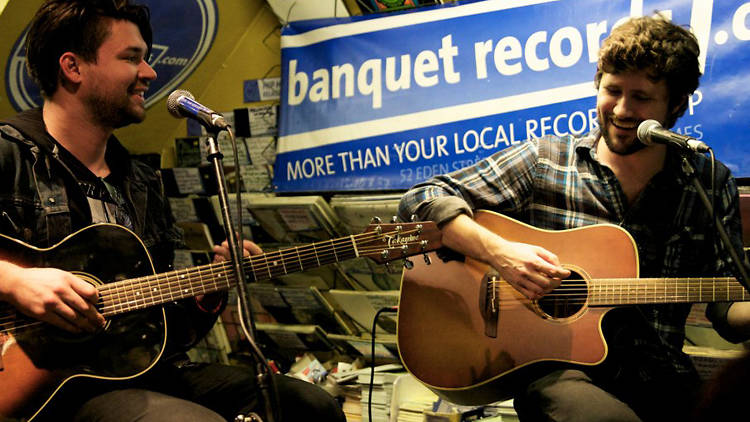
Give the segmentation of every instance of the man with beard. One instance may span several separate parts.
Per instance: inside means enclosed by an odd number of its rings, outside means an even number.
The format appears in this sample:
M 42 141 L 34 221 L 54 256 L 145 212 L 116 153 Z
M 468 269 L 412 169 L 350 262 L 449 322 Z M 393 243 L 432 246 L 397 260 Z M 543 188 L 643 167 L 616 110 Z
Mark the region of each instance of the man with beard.
M 148 8 L 122 0 L 47 0 L 36 13 L 27 37 L 27 66 L 43 93 L 43 108 L 23 112 L 0 125 L 0 233 L 40 248 L 51 247 L 69 235 L 94 223 L 111 223 L 131 229 L 147 247 L 157 273 L 170 269 L 176 248 L 182 245 L 181 232 L 176 226 L 157 171 L 131 158 L 113 134 L 114 129 L 143 121 L 146 116 L 144 94 L 157 75 L 148 62 L 152 39 Z M 254 368 L 189 362 L 185 352 L 210 330 L 227 301 L 226 292 L 201 295 L 165 305 L 168 332 L 166 344 L 156 365 L 136 377 L 88 384 L 72 381 L 57 394 L 36 420 L 117 421 L 214 421 L 233 420 L 238 414 L 265 413 Z M 3 258 L 8 251 L 0 251 L 0 301 L 35 319 L 72 333 L 97 333 L 107 323 L 96 305 L 101 296 L 97 288 L 72 273 L 59 269 L 25 267 Z M 287 377 L 275 376 L 279 402 L 284 405 L 283 420 L 344 420 L 343 413 L 333 397 L 315 385 Z M 135 354 L 149 339 L 118 331 L 115 342 L 132 342 Z M 53 362 L 66 346 L 61 344 L 60 350 L 34 350 L 42 363 Z M 108 359 L 141 365 L 138 356 L 102 356 Z M 20 388 L 4 384 L 0 399 L 19 395 Z M 226 259 L 229 254 L 225 245 L 214 247 L 217 262 Z M 245 243 L 245 253 L 260 254 L 258 246 L 249 241 Z M 3 354 L 15 346 L 5 337 L 2 346 Z M 93 360 L 102 357 L 101 350 L 88 350 Z M 106 263 L 119 257 L 101 257 Z M 0 413 L 0 420 L 13 415 Z
M 600 223 L 614 223 L 626 229 L 637 242 L 641 277 L 686 277 L 731 275 L 733 267 L 696 192 L 680 170 L 680 153 L 665 145 L 644 146 L 637 138 L 637 128 L 644 120 L 653 119 L 670 129 L 687 108 L 688 98 L 699 84 L 699 46 L 692 33 L 661 18 L 635 18 L 613 29 L 601 47 L 595 79 L 599 128 L 584 136 L 546 136 L 499 152 L 470 167 L 438 177 L 413 187 L 400 202 L 401 217 L 417 214 L 421 220 L 434 220 L 442 227 L 443 245 L 492 266 L 507 283 L 531 301 L 544 297 L 571 274 L 552 252 L 536 245 L 508 241 L 472 220 L 473 210 L 482 209 L 496 211 L 541 229 L 560 230 Z M 638 305 L 611 311 L 603 321 L 610 353 L 603 364 L 582 369 L 559 369 L 519 387 L 514 404 L 522 421 L 594 421 L 683 420 L 699 388 L 699 379 L 689 358 L 682 351 L 685 335 L 684 326 L 691 304 Z M 736 183 L 727 168 L 719 163 L 716 172 L 716 210 L 738 252 L 742 254 L 741 226 Z M 747 303 L 710 304 L 707 312 L 718 332 L 734 342 L 749 337 Z M 704 186 L 711 186 L 710 163 L 706 156 L 693 154 L 690 158 Z M 619 259 L 603 250 L 600 258 Z

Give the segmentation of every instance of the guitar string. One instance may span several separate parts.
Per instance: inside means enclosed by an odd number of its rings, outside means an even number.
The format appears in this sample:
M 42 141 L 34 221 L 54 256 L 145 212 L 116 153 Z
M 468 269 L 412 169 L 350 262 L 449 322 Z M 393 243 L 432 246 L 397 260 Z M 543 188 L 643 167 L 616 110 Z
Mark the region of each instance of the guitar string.
M 689 282 L 684 282 L 674 283 L 673 288 L 685 288 L 686 292 L 681 292 L 665 295 L 660 293 L 661 287 L 653 286 L 654 294 L 651 294 L 651 297 L 657 297 L 661 299 L 683 299 L 696 296 L 696 292 L 691 293 L 687 291 Z M 734 294 L 741 293 L 744 299 L 744 288 L 734 281 L 734 285 L 730 286 L 725 290 L 720 289 L 716 295 L 716 288 L 710 283 L 706 286 L 704 286 L 704 290 L 709 290 L 705 287 L 711 287 L 711 293 L 706 292 L 705 296 L 715 300 L 716 297 Z M 639 288 L 633 291 L 632 284 L 627 291 L 599 292 L 599 296 L 617 296 L 621 298 L 629 299 L 643 297 L 650 293 L 647 286 L 642 293 Z M 553 292 L 545 296 L 546 298 L 554 297 L 581 296 L 581 293 L 570 293 L 570 289 L 566 289 L 564 293 L 557 293 Z M 615 283 L 623 283 L 622 279 L 599 279 L 598 282 L 606 282 L 610 287 Z M 688 280 L 694 283 L 697 281 L 702 283 L 705 279 L 696 279 Z M 732 279 L 726 278 L 721 278 L 720 281 L 733 281 Z M 507 283 L 504 287 L 512 289 Z M 698 289 L 700 296 L 705 295 Z M 643 301 L 648 302 L 644 297 Z M 504 281 L 500 281 L 499 283 L 504 283 Z M 569 282 L 566 286 L 570 286 Z M 629 282 L 629 279 L 624 279 Z M 584 293 L 588 291 L 587 288 Z M 659 290 L 658 294 L 655 293 Z M 605 289 L 608 287 L 602 287 Z
M 43 328 L 44 323 L 42 321 L 34 320 L 21 314 L 7 315 L 0 318 L 0 333 L 13 333 L 22 330 L 26 331 L 35 327 L 38 328 Z M 117 305 L 97 307 L 105 309 L 99 309 L 102 314 L 107 316 L 116 315 L 132 309 L 121 310 L 121 312 L 115 312 L 106 308 L 117 307 Z M 382 250 L 382 248 L 373 248 L 372 251 L 365 250 L 361 255 L 379 254 Z M 206 286 L 204 285 L 206 284 L 199 281 L 191 284 L 190 290 L 195 290 L 196 287 Z M 159 294 L 163 298 L 169 297 L 169 299 L 165 301 L 169 301 L 173 299 L 175 295 L 169 294 Z M 156 302 L 150 304 L 144 303 L 141 307 L 153 306 Z M 28 322 L 18 324 L 20 315 L 21 320 L 28 320 Z M 104 300 L 100 299 L 97 303 L 101 304 Z M 224 265 L 227 270 L 231 265 Z M 142 301 L 147 300 L 142 298 L 137 300 Z M 234 282 L 234 277 L 231 277 L 231 281 Z M 192 294 L 189 296 L 195 296 L 198 294 Z M 231 270 L 226 273 L 232 274 Z M 154 301 L 155 296 L 150 299 Z M 265 278 L 260 278 L 260 280 L 265 280 Z M 9 306 L 7 306 L 11 309 L 15 309 Z M 137 309 L 139 305 L 134 308 Z
M 717 278 L 713 278 L 714 283 L 709 283 L 701 289 L 697 288 L 691 295 L 688 284 L 697 282 L 702 283 L 706 280 L 702 278 L 696 278 L 672 284 L 674 286 L 654 285 L 652 297 L 658 293 L 657 297 L 666 299 L 673 298 L 683 298 L 694 296 L 698 293 L 702 296 L 704 295 L 701 290 L 708 290 L 707 287 L 710 287 L 710 292 L 705 294 L 713 299 L 718 296 L 726 296 L 723 294 L 742 293 L 744 298 L 744 288 L 731 278 L 718 278 L 723 282 L 732 282 L 733 285 L 726 287 L 719 287 L 718 294 L 715 285 Z M 616 283 L 621 283 L 625 280 L 630 283 L 630 279 L 599 279 L 601 286 L 606 291 L 600 292 L 598 296 L 615 295 L 621 298 L 624 294 L 625 298 L 645 296 L 650 293 L 648 285 L 644 285 L 644 292 L 637 288 L 634 289 L 632 283 L 629 287 L 627 291 L 615 291 L 612 285 Z M 581 296 L 581 293 L 577 293 L 572 289 L 567 288 L 563 293 L 551 293 L 545 296 L 547 297 Z M 661 290 L 666 287 L 686 289 L 686 291 L 673 294 L 661 294 Z M 613 289 L 611 292 L 607 292 L 604 283 Z M 588 289 L 583 289 L 584 293 L 588 292 Z M 508 288 L 511 287 L 506 284 L 504 287 Z M 496 283 L 505 283 L 503 280 Z M 567 282 L 566 287 L 572 284 Z M 583 283 L 579 286 L 588 286 Z M 654 279 L 660 282 L 661 279 Z
M 289 262 L 291 268 L 296 268 L 296 263 L 304 259 L 308 263 L 336 256 L 336 247 L 347 246 L 351 244 L 351 238 L 343 238 L 332 241 L 327 241 L 315 243 L 319 247 L 305 246 L 285 249 L 251 257 L 244 257 L 243 260 L 246 265 L 249 264 L 254 272 L 273 272 L 277 268 L 283 271 L 284 265 L 278 265 L 277 260 L 285 261 L 290 258 Z M 202 266 L 183 270 L 179 270 L 156 275 L 150 275 L 139 278 L 138 280 L 149 278 L 165 277 L 186 275 L 198 271 L 211 271 L 214 269 L 222 270 L 217 264 L 209 264 Z M 367 240 L 371 240 L 386 236 L 392 233 L 380 234 L 371 234 L 366 234 L 357 236 L 360 241 Z M 106 284 L 112 288 L 117 287 L 120 282 Z M 313 256 L 317 257 L 314 261 L 308 259 Z M 402 232 L 401 234 L 411 234 L 411 232 Z M 277 274 L 284 274 L 280 272 Z
M 229 270 L 231 266 L 229 262 L 222 262 L 224 263 L 212 264 L 210 271 L 203 271 L 203 275 L 209 275 L 216 276 L 215 272 L 220 273 L 224 270 Z M 383 248 L 374 248 L 370 249 L 364 249 L 362 255 L 366 256 L 381 252 Z M 112 293 L 110 294 L 105 294 L 100 298 L 99 302 L 102 302 L 108 298 L 107 296 L 111 297 L 116 296 L 122 296 L 122 293 Z M 209 283 L 204 283 L 200 280 L 192 284 L 191 282 L 189 289 L 194 290 L 196 286 L 203 286 Z M 265 280 L 266 275 L 264 269 L 257 269 L 256 271 L 262 271 L 261 277 L 256 278 L 259 280 Z M 11 319 L 16 321 L 17 317 L 9 316 L 0 317 L 0 321 Z M 321 259 L 325 259 L 333 255 L 329 254 L 319 254 Z M 155 279 L 163 288 L 165 284 L 161 281 L 158 281 L 158 277 L 155 277 Z M 105 288 L 108 286 L 111 286 L 111 284 L 108 284 L 100 287 Z M 171 280 L 167 285 L 175 284 Z M 15 309 L 9 305 L 5 307 L 11 309 Z M 161 297 L 166 297 L 168 294 L 162 294 Z M 40 321 L 31 321 L 34 323 L 38 323 Z M 231 274 L 231 271 L 227 271 L 227 274 Z M 283 275 L 283 273 L 280 273 L 276 275 Z M 234 281 L 234 277 L 232 277 L 232 282 Z M 218 286 L 218 283 L 213 283 L 217 286 Z M 132 280 L 138 280 L 137 278 Z M 149 283 L 153 285 L 155 283 Z M 171 298 L 174 295 L 170 295 Z M 5 324 L 0 324 L 1 326 Z M 25 327 L 26 325 L 22 326 Z
M 203 271 L 199 277 L 191 274 L 189 283 L 185 283 L 172 277 L 168 280 L 155 280 L 148 286 L 139 287 L 139 291 L 147 294 L 139 296 L 135 293 L 133 288 L 127 288 L 126 293 L 106 293 L 99 302 L 118 299 L 121 303 L 112 303 L 100 307 L 100 311 L 107 313 L 118 307 L 122 310 L 127 304 L 122 303 L 123 299 L 130 300 L 130 306 L 135 308 L 149 306 L 159 302 L 181 299 L 185 297 L 190 297 L 219 290 L 234 284 L 235 278 L 230 264 L 214 266 L 215 271 Z M 283 276 L 289 272 L 272 270 L 272 276 L 262 269 L 256 269 L 256 281 L 268 280 L 274 276 Z M 375 248 L 370 251 L 366 250 L 362 251 L 361 256 L 379 254 L 382 248 Z M 339 257 L 352 258 L 356 256 L 349 254 L 339 254 Z M 146 287 L 156 289 L 153 291 L 147 290 Z M 203 280 L 204 276 L 210 281 Z M 335 260 L 323 264 L 336 262 Z M 304 271 L 304 266 L 299 268 Z
M 631 302 L 634 302 L 633 297 L 636 297 L 636 303 L 648 303 L 648 301 L 644 299 L 641 301 L 637 301 L 637 298 L 644 295 L 636 292 L 628 291 L 623 294 L 619 292 L 611 294 L 618 296 L 621 300 L 623 296 Z M 660 295 L 656 297 L 664 300 L 671 299 L 683 300 L 689 297 L 681 293 L 680 294 L 670 295 Z M 545 298 L 558 297 L 564 297 L 566 296 L 571 297 L 582 296 L 579 294 L 556 294 L 553 292 L 545 296 Z M 740 286 L 733 286 L 732 291 L 728 293 L 742 293 L 744 299 L 744 289 Z M 512 287 L 506 284 L 505 286 L 501 286 L 501 288 L 516 291 Z M 619 279 L 601 279 L 611 282 L 619 282 Z M 2 307 L 12 309 L 14 309 L 8 305 L 2 304 Z M 706 294 L 706 296 L 713 296 L 712 299 L 715 299 L 716 294 Z M 14 328 L 19 328 L 29 326 L 27 325 L 18 325 Z M 37 321 L 31 321 L 32 325 L 41 322 Z M 507 301 L 500 304 L 507 306 Z M 532 300 L 526 299 L 525 302 L 532 302 Z M 605 293 L 604 297 L 609 293 Z M 585 303 L 584 299 L 581 303 Z M 0 324 L 0 326 L 4 325 L 8 324 Z M 720 296 L 724 296 L 722 293 Z M 683 282 L 682 284 L 687 284 Z
M 262 276 L 265 277 L 265 272 L 269 272 L 269 278 L 272 277 L 273 268 L 282 268 L 277 265 L 270 267 L 268 263 L 275 259 L 285 259 L 285 255 L 293 257 L 295 256 L 300 263 L 299 270 L 303 270 L 302 259 L 308 260 L 311 255 L 300 254 L 300 248 L 304 251 L 312 249 L 313 255 L 317 256 L 315 261 L 309 261 L 312 263 L 316 262 L 320 265 L 321 257 L 325 260 L 331 258 L 331 253 L 324 253 L 326 254 L 317 253 L 317 249 L 314 245 L 327 246 L 328 250 L 331 251 L 334 257 L 338 258 L 335 248 L 338 242 L 338 246 L 348 245 L 352 243 L 352 237 L 361 241 L 400 235 L 400 236 L 409 235 L 413 233 L 420 234 L 421 231 L 417 229 L 397 231 L 383 233 L 371 232 L 333 240 L 317 242 L 315 244 L 301 247 L 288 248 L 283 250 L 267 253 L 262 256 L 248 257 L 250 259 L 243 259 L 243 261 L 250 261 L 251 269 L 255 272 L 263 272 Z M 148 282 L 152 285 L 151 281 L 156 281 L 159 286 L 164 284 L 158 279 L 162 277 L 167 280 L 176 275 L 181 278 L 191 272 L 195 272 L 194 269 L 182 270 L 167 273 L 138 278 L 141 279 L 154 277 Z M 377 247 L 369 249 L 366 247 L 358 249 L 363 256 L 382 253 L 383 247 Z M 31 320 L 26 324 L 16 324 L 12 328 L 12 332 L 17 330 L 42 323 L 41 321 Z M 7 316 L 5 317 L 0 317 L 0 332 L 11 332 L 4 327 L 10 324 L 1 321 L 5 319 L 10 319 L 17 323 L 17 318 L 13 316 Z M 217 271 L 230 265 L 223 263 L 224 265 L 209 264 L 201 271 L 209 270 L 213 278 L 214 269 L 219 268 Z M 117 282 L 101 286 L 110 288 L 104 290 L 116 290 L 124 286 L 113 286 L 113 284 L 124 282 Z M 258 269 L 256 269 L 252 262 L 255 257 L 258 262 Z M 115 295 L 122 296 L 122 292 L 109 294 L 109 298 Z M 288 272 L 283 265 L 284 273 L 280 272 L 275 275 L 282 275 Z M 399 245 L 409 245 L 413 242 L 406 242 L 404 243 L 399 243 Z M 341 256 L 350 258 L 345 251 Z M 198 275 L 200 278 L 203 274 L 198 270 Z M 104 302 L 105 298 L 100 298 L 99 302 Z M 199 286 L 204 284 L 199 280 Z M 214 278 L 214 284 L 218 286 Z M 179 279 L 174 282 L 180 283 Z M 168 285 L 173 283 L 169 280 Z M 194 288 L 191 283 L 191 289 L 195 289 Z M 320 248 L 324 251 L 327 249 Z M 335 260 L 329 263 L 336 262 Z M 166 298 L 166 295 L 161 296 Z
M 266 272 L 270 278 L 288 273 L 288 268 L 304 270 L 304 264 L 297 267 L 297 263 L 303 260 L 314 263 L 323 259 L 324 261 L 334 255 L 335 259 L 325 264 L 341 260 L 338 254 L 347 259 L 352 258 L 351 251 L 347 250 L 342 253 L 336 253 L 334 245 L 331 253 L 321 254 L 316 252 L 317 248 L 313 251 L 316 256 L 315 261 L 309 260 L 310 254 L 299 254 L 299 246 L 296 250 L 292 248 L 266 254 L 267 256 L 250 257 L 250 263 L 251 269 L 260 280 L 266 280 Z M 121 297 L 123 288 L 127 296 L 132 288 L 131 284 L 144 284 L 143 279 L 148 279 L 147 287 L 161 287 L 165 286 L 163 281 L 167 281 L 167 287 L 175 283 L 179 285 L 179 281 L 189 275 L 202 277 L 210 272 L 213 280 L 215 277 L 214 270 L 221 273 L 229 264 L 224 265 L 211 264 L 204 266 L 186 270 L 182 270 L 114 283 L 110 283 L 103 286 L 105 299 L 109 295 Z M 284 260 L 292 257 L 289 266 L 276 264 L 276 261 L 280 259 Z M 345 239 L 338 244 L 347 245 L 351 243 L 351 239 Z M 364 255 L 372 255 L 373 250 L 363 249 Z M 379 234 L 368 236 L 372 238 L 383 237 Z M 374 252 L 380 252 L 382 248 L 376 247 Z M 408 234 L 408 232 L 392 233 L 397 234 Z M 200 279 L 196 285 L 203 285 Z M 332 244 L 331 240 L 322 243 Z M 257 267 L 253 259 L 258 262 Z M 145 300 L 141 297 L 136 300 Z M 247 257 L 242 261 L 248 261 Z M 194 285 L 188 285 L 192 289 Z
M 7 329 L 8 323 L 0 323 L 0 332 L 5 333 L 12 333 L 21 329 L 27 329 L 36 326 L 41 326 L 37 328 L 41 328 L 42 322 L 40 321 L 30 320 L 27 324 L 11 326 Z M 500 302 L 500 309 L 507 309 L 521 306 L 527 303 L 538 302 L 538 301 L 525 298 L 519 300 L 515 300 L 512 302 L 504 301 Z M 665 300 L 669 298 L 674 299 L 684 299 L 687 297 L 681 294 L 662 298 Z M 740 286 L 732 290 L 741 292 L 744 299 L 744 288 Z M 511 286 L 506 284 L 505 286 L 499 286 L 503 289 L 516 290 Z M 8 308 L 13 309 L 10 305 L 0 304 L 0 308 Z M 632 295 L 626 292 L 625 298 L 630 298 L 632 303 Z M 621 280 L 618 279 L 600 279 L 602 280 L 614 281 L 616 282 Z M 565 296 L 552 294 L 545 295 L 545 299 L 551 296 Z M 568 301 L 567 303 L 577 304 L 577 302 Z M 585 303 L 586 301 L 582 299 L 581 304 Z M 647 301 L 643 302 L 636 302 L 639 303 L 650 303 Z M 576 296 L 574 295 L 566 295 L 569 296 Z
M 575 303 L 582 304 L 588 302 L 598 305 L 605 304 L 635 304 L 673 302 L 713 302 L 723 300 L 746 300 L 745 295 L 746 290 L 736 280 L 729 278 L 719 278 L 720 283 L 728 283 L 724 286 L 709 283 L 704 279 L 693 279 L 688 282 L 681 281 L 667 285 L 663 283 L 659 284 L 645 285 L 643 289 L 635 288 L 630 279 L 597 279 L 598 284 L 593 294 L 589 294 L 591 288 L 563 288 L 561 293 L 557 289 L 545 295 L 542 299 L 564 299 L 569 298 L 566 303 Z M 502 280 L 499 289 L 517 292 L 517 290 Z M 627 290 L 621 290 L 619 286 L 627 286 Z M 703 285 L 695 284 L 696 282 L 703 283 Z M 589 297 L 593 295 L 593 301 Z

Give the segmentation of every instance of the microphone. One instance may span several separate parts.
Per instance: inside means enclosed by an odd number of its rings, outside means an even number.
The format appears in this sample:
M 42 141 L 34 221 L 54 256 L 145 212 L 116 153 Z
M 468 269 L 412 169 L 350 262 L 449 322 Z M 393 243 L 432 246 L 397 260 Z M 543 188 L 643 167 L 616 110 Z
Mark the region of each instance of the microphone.
M 652 119 L 643 121 L 638 127 L 637 132 L 638 139 L 645 145 L 651 145 L 657 143 L 661 144 L 674 145 L 680 148 L 700 153 L 708 152 L 711 148 L 703 142 L 689 136 L 680 134 L 663 128 L 659 122 Z
M 183 117 L 195 119 L 209 131 L 217 131 L 226 129 L 229 126 L 223 117 L 219 114 L 197 102 L 192 94 L 185 90 L 175 90 L 169 96 L 167 100 L 167 108 L 170 114 L 178 119 Z

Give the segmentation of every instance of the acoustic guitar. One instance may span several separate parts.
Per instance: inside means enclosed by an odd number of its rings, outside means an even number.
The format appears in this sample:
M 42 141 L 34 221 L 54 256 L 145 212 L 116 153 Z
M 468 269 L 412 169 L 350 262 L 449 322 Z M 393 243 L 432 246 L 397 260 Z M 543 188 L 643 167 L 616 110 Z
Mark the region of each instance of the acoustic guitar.
M 397 337 L 400 355 L 408 371 L 438 395 L 458 404 L 475 405 L 511 398 L 518 387 L 562 366 L 592 366 L 603 362 L 608 352 L 602 329 L 602 319 L 615 306 L 641 304 L 687 303 L 749 300 L 742 285 L 733 278 L 639 278 L 638 253 L 634 239 L 622 228 L 610 224 L 596 225 L 561 231 L 541 230 L 495 213 L 480 210 L 475 221 L 506 239 L 541 246 L 557 255 L 562 265 L 571 270 L 572 275 L 557 288 L 539 300 L 530 301 L 508 284 L 489 266 L 469 258 L 444 262 L 434 257 L 430 266 L 415 261 L 415 267 L 403 275 L 399 308 Z
M 165 314 L 162 305 L 173 301 L 228 289 L 237 283 L 230 262 L 216 263 L 154 275 L 152 261 L 145 246 L 132 231 L 117 225 L 97 224 L 77 231 L 50 248 L 40 249 L 0 234 L 0 258 L 25 267 L 52 267 L 69 271 L 97 287 L 100 296 L 96 307 L 107 320 L 105 328 L 93 335 L 74 335 L 20 314 L 9 304 L 0 302 L 0 421 L 9 418 L 31 420 L 50 407 L 49 403 L 72 383 L 123 380 L 134 378 L 146 372 L 156 364 L 164 350 L 167 334 Z M 441 246 L 440 232 L 432 221 L 388 224 L 372 223 L 363 233 L 243 258 L 243 267 L 250 281 L 260 281 L 358 257 L 367 257 L 381 263 L 431 251 Z

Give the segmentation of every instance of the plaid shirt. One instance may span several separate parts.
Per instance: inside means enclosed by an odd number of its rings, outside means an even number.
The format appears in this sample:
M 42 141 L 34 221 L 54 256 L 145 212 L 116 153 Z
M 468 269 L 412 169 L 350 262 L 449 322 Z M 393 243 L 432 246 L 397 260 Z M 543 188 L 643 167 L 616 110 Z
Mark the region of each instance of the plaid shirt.
M 621 186 L 612 170 L 597 160 L 595 146 L 600 134 L 597 130 L 584 137 L 547 137 L 531 140 L 499 152 L 471 166 L 449 174 L 439 176 L 415 186 L 404 196 L 400 204 L 400 216 L 418 215 L 422 219 L 443 223 L 462 213 L 470 214 L 477 209 L 492 210 L 540 228 L 558 230 L 600 223 L 612 223 L 625 228 L 636 240 L 640 261 L 640 274 L 644 277 L 689 277 L 730 275 L 732 263 L 726 261 L 714 229 L 696 191 L 682 175 L 678 153 L 669 151 L 663 170 L 654 176 L 634 203 L 629 206 Z M 639 379 L 647 381 L 654 376 L 694 372 L 692 364 L 682 350 L 685 334 L 685 321 L 691 308 L 691 304 L 638 305 L 626 308 L 642 315 L 653 329 L 632 330 L 632 318 L 616 323 L 608 338 L 610 352 L 619 350 L 631 364 L 622 361 L 620 366 L 636 372 Z M 738 193 L 735 181 L 726 167 L 717 162 L 716 173 L 718 192 L 716 207 L 737 250 L 742 251 L 741 228 Z M 710 189 L 710 161 L 703 155 L 694 154 L 693 163 L 704 186 Z M 725 316 L 729 304 L 710 304 L 711 314 Z M 726 318 L 713 323 L 726 327 Z

